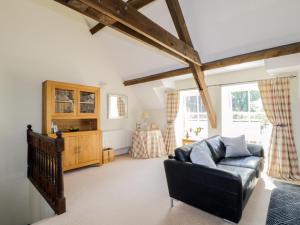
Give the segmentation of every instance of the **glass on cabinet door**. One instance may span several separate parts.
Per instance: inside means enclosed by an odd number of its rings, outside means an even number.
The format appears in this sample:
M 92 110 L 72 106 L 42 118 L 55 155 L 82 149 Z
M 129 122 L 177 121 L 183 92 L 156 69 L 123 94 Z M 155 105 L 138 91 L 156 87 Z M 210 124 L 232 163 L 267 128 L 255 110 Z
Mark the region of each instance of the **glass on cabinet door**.
M 79 95 L 80 100 L 79 105 L 80 105 L 79 110 L 80 110 L 80 114 L 95 114 L 96 112 L 96 96 L 95 92 L 84 91 L 80 91 Z
M 72 90 L 60 88 L 55 88 L 55 108 L 54 110 L 55 114 L 74 114 L 75 112 L 76 107 L 75 106 L 75 99 L 76 93 L 75 95 L 75 90 Z

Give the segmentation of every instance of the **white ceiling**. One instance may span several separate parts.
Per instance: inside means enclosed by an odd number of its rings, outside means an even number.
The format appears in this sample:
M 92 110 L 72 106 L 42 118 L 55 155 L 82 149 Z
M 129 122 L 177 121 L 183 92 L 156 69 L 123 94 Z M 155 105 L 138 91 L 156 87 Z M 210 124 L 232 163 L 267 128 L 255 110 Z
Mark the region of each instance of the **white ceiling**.
M 207 62 L 231 56 L 282 45 L 300 41 L 300 31 L 299 27 L 300 23 L 300 0 L 242 0 L 182 0 L 180 1 L 193 42 L 200 55 L 202 62 Z M 97 33 L 94 38 L 105 44 L 107 48 L 105 52 L 109 54 L 107 56 L 116 63 L 116 69 L 124 79 L 146 76 L 151 74 L 182 67 L 183 65 L 167 55 L 163 54 L 152 48 L 139 43 L 109 28 L 105 29 Z M 176 32 L 164 0 L 157 0 L 143 8 L 141 12 L 166 29 L 176 36 Z

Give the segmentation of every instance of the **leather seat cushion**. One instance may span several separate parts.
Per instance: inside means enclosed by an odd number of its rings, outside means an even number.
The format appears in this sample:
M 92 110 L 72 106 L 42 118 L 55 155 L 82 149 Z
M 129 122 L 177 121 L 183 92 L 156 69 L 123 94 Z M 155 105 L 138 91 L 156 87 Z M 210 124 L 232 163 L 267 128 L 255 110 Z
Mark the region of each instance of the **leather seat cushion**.
M 225 157 L 225 146 L 223 142 L 222 141 L 220 136 L 214 136 L 205 140 L 211 151 L 212 155 L 213 158 L 216 163 L 220 161 L 221 159 Z
M 234 166 L 224 165 L 218 164 L 217 167 L 219 169 L 225 170 L 237 173 L 238 174 L 241 176 L 243 191 L 243 199 L 245 199 L 251 192 L 256 183 L 256 173 L 254 169 L 247 168 Z
M 223 165 L 235 166 L 240 167 L 248 168 L 253 169 L 256 171 L 256 177 L 259 177 L 261 171 L 263 167 L 263 158 L 254 156 L 249 156 L 247 157 L 229 158 L 225 158 L 219 161 L 218 164 Z

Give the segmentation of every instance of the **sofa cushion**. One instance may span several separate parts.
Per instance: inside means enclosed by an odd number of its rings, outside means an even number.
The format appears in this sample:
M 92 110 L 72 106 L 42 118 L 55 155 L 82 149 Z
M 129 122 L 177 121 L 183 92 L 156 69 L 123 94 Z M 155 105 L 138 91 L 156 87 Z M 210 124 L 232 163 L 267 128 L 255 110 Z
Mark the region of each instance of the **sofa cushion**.
M 243 195 L 243 199 L 244 199 L 251 194 L 249 193 L 253 190 L 253 186 L 255 186 L 256 182 L 256 173 L 254 169 L 246 168 L 242 167 L 232 166 L 227 165 L 217 164 L 217 168 L 220 169 L 237 173 L 239 175 L 240 175 L 242 181 Z
M 211 154 L 210 148 L 207 145 L 205 141 L 201 141 L 199 142 L 195 142 L 191 144 L 182 146 L 176 149 L 175 150 L 175 156 L 174 158 L 179 161 L 184 162 L 191 162 L 190 156 L 192 149 L 197 148 L 203 150 L 201 151 L 206 151 L 210 156 Z
M 210 149 L 205 141 L 203 141 L 199 142 L 193 143 L 192 150 L 197 150 L 206 152 L 211 158 L 212 156 L 212 154 Z
M 209 147 L 211 151 L 213 158 L 216 163 L 221 160 L 221 159 L 225 157 L 225 146 L 222 141 L 220 136 L 214 136 L 205 140 Z
M 177 161 L 186 162 L 191 162 L 190 159 L 190 157 L 191 149 L 188 149 L 178 148 L 176 149 L 175 150 L 175 157 L 174 157 Z
M 247 157 L 229 158 L 225 158 L 219 161 L 218 164 L 223 165 L 235 166 L 240 167 L 248 168 L 253 169 L 256 171 L 256 177 L 259 177 L 260 172 L 263 168 L 263 158 L 254 156 L 249 156 Z
M 207 151 L 204 151 L 200 148 L 196 148 L 198 147 L 194 148 L 193 148 L 191 152 L 190 157 L 192 163 L 205 166 L 211 168 L 216 168 L 216 165 L 211 156 Z
M 226 152 L 225 157 L 227 158 L 231 157 L 235 157 L 250 156 L 251 155 L 247 148 L 246 140 L 245 139 L 245 135 L 240 135 L 242 136 L 234 137 L 222 137 L 222 140 L 226 148 Z
M 264 157 L 264 151 L 263 146 L 255 144 L 248 143 L 247 146 L 247 148 L 251 154 L 251 155 L 259 157 Z

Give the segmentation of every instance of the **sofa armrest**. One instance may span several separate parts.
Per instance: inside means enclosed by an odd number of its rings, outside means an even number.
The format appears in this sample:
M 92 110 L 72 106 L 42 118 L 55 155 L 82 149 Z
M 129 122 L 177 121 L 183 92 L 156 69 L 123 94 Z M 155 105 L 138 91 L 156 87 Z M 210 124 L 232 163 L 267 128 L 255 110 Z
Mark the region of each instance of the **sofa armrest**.
M 247 144 L 247 148 L 252 155 L 255 156 L 260 157 L 264 157 L 264 151 L 263 146 L 255 144 Z
M 243 197 L 241 177 L 238 174 L 223 170 L 210 168 L 196 164 L 179 162 L 175 160 L 168 159 L 164 161 L 165 170 L 166 174 L 170 197 L 171 197 L 221 217 L 238 223 L 242 213 L 242 203 Z

